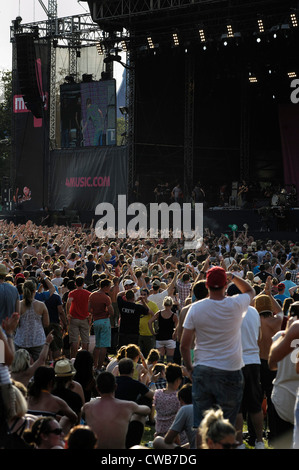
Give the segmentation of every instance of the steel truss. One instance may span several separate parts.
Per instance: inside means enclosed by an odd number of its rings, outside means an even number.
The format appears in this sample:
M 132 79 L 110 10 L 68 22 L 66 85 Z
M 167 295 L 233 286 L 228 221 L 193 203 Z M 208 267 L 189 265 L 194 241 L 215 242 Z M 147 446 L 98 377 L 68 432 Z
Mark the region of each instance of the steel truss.
M 11 32 L 10 39 L 13 44 L 16 34 L 23 33 L 34 33 L 39 40 L 48 42 L 49 50 L 50 75 L 49 106 L 49 131 L 50 147 L 55 147 L 56 141 L 56 101 L 55 97 L 56 83 L 56 51 L 57 47 L 68 47 L 70 56 L 69 65 L 69 74 L 76 77 L 78 51 L 83 47 L 87 47 L 96 44 L 103 39 L 103 35 L 98 25 L 93 22 L 89 14 L 84 14 L 61 18 L 57 18 L 54 10 L 55 2 L 51 11 L 49 8 L 49 20 L 25 24 L 19 24 L 17 29 L 12 25 L 10 31 Z

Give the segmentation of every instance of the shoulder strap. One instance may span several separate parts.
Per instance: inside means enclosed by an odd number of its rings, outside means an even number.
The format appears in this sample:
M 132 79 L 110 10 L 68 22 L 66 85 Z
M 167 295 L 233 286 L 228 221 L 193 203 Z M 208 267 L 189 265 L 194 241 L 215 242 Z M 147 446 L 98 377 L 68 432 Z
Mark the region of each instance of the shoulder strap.
M 8 425 L 8 432 L 11 433 L 12 431 L 12 430 L 16 424 L 19 420 L 21 418 L 17 417 L 16 418 L 10 428 Z M 22 422 L 21 426 L 16 430 L 18 431 L 23 424 Z M 16 432 L 15 430 L 14 432 Z

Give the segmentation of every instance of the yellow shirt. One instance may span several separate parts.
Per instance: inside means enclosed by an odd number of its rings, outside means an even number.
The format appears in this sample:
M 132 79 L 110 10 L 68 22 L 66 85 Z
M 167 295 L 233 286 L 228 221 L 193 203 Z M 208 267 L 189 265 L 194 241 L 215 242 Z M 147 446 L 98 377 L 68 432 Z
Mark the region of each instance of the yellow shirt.
M 149 328 L 148 323 L 148 322 L 152 316 L 150 315 L 152 314 L 148 314 L 140 317 L 139 330 L 139 334 L 143 336 L 152 336 L 152 334 Z M 151 301 L 148 301 L 147 304 L 148 308 L 155 314 L 159 309 L 156 303 Z

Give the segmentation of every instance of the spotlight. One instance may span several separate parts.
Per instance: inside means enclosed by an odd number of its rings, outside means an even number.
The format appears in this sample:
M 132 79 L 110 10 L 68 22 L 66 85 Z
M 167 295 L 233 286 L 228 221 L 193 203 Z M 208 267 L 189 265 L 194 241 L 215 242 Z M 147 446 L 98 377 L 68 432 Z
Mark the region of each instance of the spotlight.
M 230 38 L 234 37 L 233 28 L 232 30 L 232 25 L 228 24 L 227 27 L 227 37 Z
M 12 21 L 13 27 L 14 27 L 14 31 L 16 32 L 20 29 L 21 25 L 22 19 L 19 15 L 17 18 L 16 16 L 16 19 Z
M 121 41 L 122 50 L 125 52 L 127 52 L 128 48 L 127 50 L 127 45 L 126 41 L 122 40 L 124 41 Z
M 257 77 L 250 72 L 249 73 L 249 82 L 252 83 L 256 83 L 258 82 Z
M 154 49 L 154 47 L 155 47 L 151 37 L 147 37 L 148 44 L 150 49 Z
M 257 37 L 256 41 L 257 43 L 261 43 L 262 39 L 259 37 Z
M 223 43 L 224 46 L 227 46 L 228 44 L 229 43 L 225 40 Z
M 176 46 L 180 45 L 179 44 L 178 34 L 177 33 L 173 33 L 173 37 L 174 45 Z
M 96 43 L 96 45 L 97 51 L 99 55 L 103 55 L 104 53 L 104 49 L 101 43 Z
M 297 17 L 295 13 L 291 13 L 290 17 L 292 24 L 293 27 L 297 27 L 298 26 L 298 22 Z
M 119 112 L 120 110 L 121 114 L 125 115 L 129 114 L 129 110 L 128 107 L 124 106 L 123 107 L 119 107 Z
M 264 33 L 264 26 L 263 21 L 262 19 L 258 19 L 258 25 L 259 31 L 260 33 Z
M 205 42 L 206 41 L 205 36 L 204 30 L 202 29 L 199 30 L 200 40 L 201 42 Z

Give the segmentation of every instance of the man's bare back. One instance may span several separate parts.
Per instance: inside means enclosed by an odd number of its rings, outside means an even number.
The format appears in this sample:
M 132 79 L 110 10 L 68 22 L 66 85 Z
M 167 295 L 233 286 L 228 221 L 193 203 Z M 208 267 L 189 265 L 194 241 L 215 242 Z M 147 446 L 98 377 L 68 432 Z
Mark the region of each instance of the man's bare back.
M 135 402 L 116 399 L 115 397 L 107 394 L 97 398 L 85 404 L 82 411 L 86 424 L 92 428 L 98 439 L 97 444 L 97 448 L 102 449 L 126 449 L 126 439 L 129 423 L 134 413 L 146 415 L 149 414 L 150 410 L 147 406 L 139 405 Z
M 260 359 L 268 360 L 269 353 L 272 342 L 272 337 L 281 329 L 282 319 L 276 316 L 272 316 L 264 317 L 261 314 L 261 330 L 262 332 L 261 339 L 258 344 L 260 349 Z

